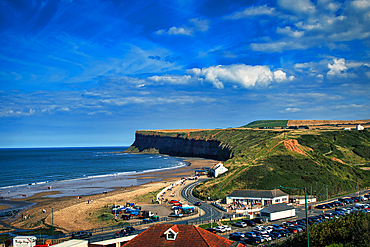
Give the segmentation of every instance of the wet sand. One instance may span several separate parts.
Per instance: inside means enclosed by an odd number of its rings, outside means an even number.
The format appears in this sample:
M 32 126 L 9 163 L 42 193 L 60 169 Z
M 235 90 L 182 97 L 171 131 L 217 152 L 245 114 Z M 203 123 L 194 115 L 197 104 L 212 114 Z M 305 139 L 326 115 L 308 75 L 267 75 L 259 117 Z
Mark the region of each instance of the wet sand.
M 7 200 L 2 200 L 8 203 L 4 204 L 0 200 L 0 206 L 12 206 L 12 203 L 23 201 L 35 204 L 24 210 L 17 216 L 8 218 L 2 221 L 18 228 L 29 229 L 45 226 L 43 222 L 47 225 L 51 225 L 52 221 L 52 216 L 51 211 L 53 211 L 53 223 L 56 228 L 66 232 L 91 229 L 103 226 L 93 222 L 91 214 L 98 209 L 103 207 L 108 204 L 113 205 L 114 203 L 123 204 L 128 201 L 134 201 L 137 196 L 161 189 L 169 185 L 169 183 L 177 181 L 183 177 L 194 175 L 194 171 L 198 170 L 202 167 L 210 167 L 216 163 L 216 160 L 190 158 L 184 160 L 190 163 L 190 166 L 175 169 L 143 174 L 126 176 L 123 180 L 110 176 L 100 178 L 97 181 L 81 180 L 77 183 L 66 183 L 60 188 L 53 187 L 49 190 L 47 184 L 35 190 L 28 189 L 30 196 Z M 42 213 L 44 208 L 47 213 Z M 27 215 L 27 219 L 23 218 Z

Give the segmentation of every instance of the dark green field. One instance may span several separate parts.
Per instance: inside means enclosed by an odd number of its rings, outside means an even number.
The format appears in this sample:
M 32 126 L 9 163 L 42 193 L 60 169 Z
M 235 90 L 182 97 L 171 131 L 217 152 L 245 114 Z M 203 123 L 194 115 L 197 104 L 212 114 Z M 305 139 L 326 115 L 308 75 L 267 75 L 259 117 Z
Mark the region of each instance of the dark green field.
M 248 128 L 255 128 L 264 127 L 268 128 L 281 127 L 287 127 L 288 120 L 261 120 L 257 121 L 254 121 L 246 125 L 245 125 L 241 127 Z

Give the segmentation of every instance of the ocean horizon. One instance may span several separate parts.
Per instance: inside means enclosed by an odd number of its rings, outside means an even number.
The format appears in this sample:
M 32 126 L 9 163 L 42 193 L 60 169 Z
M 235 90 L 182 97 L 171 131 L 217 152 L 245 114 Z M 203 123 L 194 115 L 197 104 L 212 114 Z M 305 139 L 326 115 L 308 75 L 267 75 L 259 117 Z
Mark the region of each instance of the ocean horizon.
M 47 191 L 48 189 L 57 190 L 64 195 L 91 194 L 100 193 L 104 190 L 112 190 L 111 188 L 123 187 L 137 185 L 148 182 L 143 179 L 134 179 L 131 175 L 138 175 L 150 172 L 160 171 L 168 169 L 174 169 L 186 166 L 188 164 L 181 158 L 161 155 L 145 154 L 137 154 L 121 153 L 129 148 L 126 146 L 122 147 L 64 147 L 42 148 L 0 148 L 0 161 L 1 177 L 0 186 L 1 196 L 6 197 L 15 198 L 23 196 L 30 196 L 41 191 Z M 158 181 L 161 179 L 154 179 L 150 181 Z

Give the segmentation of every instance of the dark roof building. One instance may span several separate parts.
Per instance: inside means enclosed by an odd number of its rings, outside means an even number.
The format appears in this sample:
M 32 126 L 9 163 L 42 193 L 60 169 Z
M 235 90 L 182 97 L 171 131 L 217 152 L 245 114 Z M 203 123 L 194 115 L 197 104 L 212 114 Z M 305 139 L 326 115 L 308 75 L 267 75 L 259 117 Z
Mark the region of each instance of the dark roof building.
M 203 229 L 196 226 L 186 225 L 160 224 L 155 224 L 131 240 L 127 243 L 123 245 L 125 247 L 136 246 L 140 247 L 145 246 L 174 246 L 178 247 L 197 246 L 203 246 L 207 247 L 212 246 L 228 247 L 233 246 L 238 247 L 245 246 L 237 242 L 232 241 L 222 237 Z
M 229 194 L 226 198 L 226 200 L 227 204 L 231 204 L 235 202 L 246 204 L 263 205 L 263 206 L 275 204 L 280 203 L 287 203 L 290 196 L 279 189 L 275 189 L 273 190 L 235 190 Z

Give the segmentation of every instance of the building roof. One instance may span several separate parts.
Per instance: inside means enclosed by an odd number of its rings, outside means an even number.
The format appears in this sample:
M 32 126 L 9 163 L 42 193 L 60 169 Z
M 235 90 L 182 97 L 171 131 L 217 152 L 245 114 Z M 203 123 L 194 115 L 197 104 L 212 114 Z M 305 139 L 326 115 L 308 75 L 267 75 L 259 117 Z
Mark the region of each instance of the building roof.
M 283 192 L 279 189 L 273 190 L 235 190 L 228 195 L 228 197 L 235 197 L 254 198 L 271 198 L 283 196 L 285 196 L 289 195 Z
M 280 212 L 289 210 L 296 209 L 292 206 L 288 205 L 285 203 L 281 203 L 279 204 L 274 204 L 261 210 L 260 212 L 264 212 L 268 211 L 270 213 Z
M 222 237 L 203 229 L 196 226 L 186 225 L 160 224 L 155 224 L 137 236 L 127 243 L 123 245 L 124 247 L 137 246 L 174 246 L 178 247 L 193 246 L 218 246 L 222 247 L 239 246 L 245 246 Z M 178 232 L 176 240 L 166 240 L 164 233 L 168 231 L 170 228 Z
M 87 240 L 83 240 L 73 239 L 74 240 L 70 240 L 57 244 L 56 244 L 52 246 L 63 247 L 67 247 L 82 246 L 86 246 L 86 247 L 88 246 L 88 242 Z

